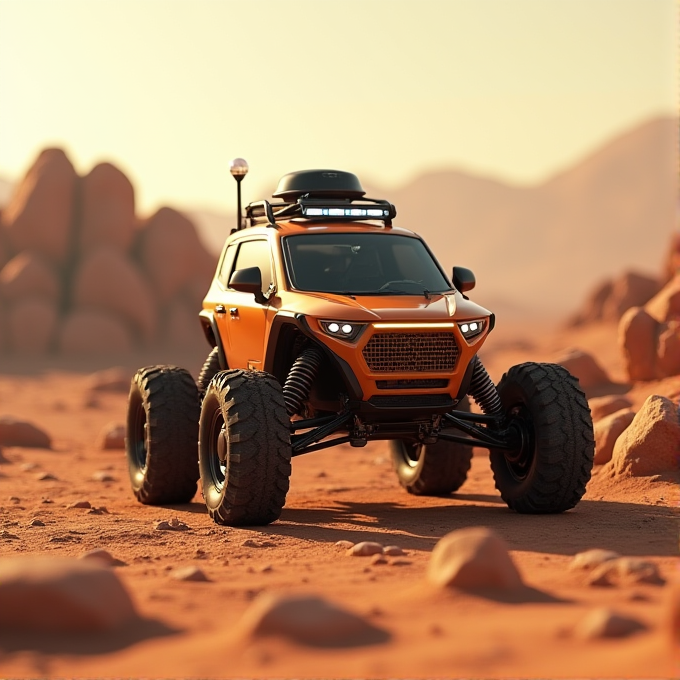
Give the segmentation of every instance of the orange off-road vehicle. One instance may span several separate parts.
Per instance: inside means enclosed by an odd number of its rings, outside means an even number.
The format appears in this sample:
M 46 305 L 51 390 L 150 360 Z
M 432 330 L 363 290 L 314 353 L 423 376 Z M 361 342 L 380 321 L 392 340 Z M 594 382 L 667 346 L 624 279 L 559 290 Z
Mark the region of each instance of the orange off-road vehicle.
M 576 379 L 558 364 L 526 363 L 512 367 L 495 387 L 477 354 L 495 325 L 495 315 L 466 297 L 476 282 L 471 270 L 454 266 L 450 279 L 418 234 L 392 225 L 397 210 L 386 200 L 367 199 L 356 175 L 315 169 L 284 175 L 273 197 L 279 202 L 260 201 L 247 206 L 245 221 L 240 210 L 240 181 L 248 167 L 241 162 L 231 168 L 239 183 L 238 226 L 227 239 L 199 319 L 212 348 L 196 384 L 187 371 L 170 365 L 141 368 L 132 380 L 127 421 L 127 453 L 133 492 L 143 504 L 171 504 L 191 501 L 199 478 L 208 512 L 217 523 L 229 525 L 265 525 L 278 519 L 286 500 L 292 457 L 341 444 L 359 448 L 374 440 L 388 440 L 397 479 L 410 494 L 441 495 L 456 491 L 466 479 L 474 446 L 488 448 L 496 486 L 508 507 L 523 513 L 559 513 L 575 506 L 583 495 L 593 465 L 594 445 L 590 409 Z M 482 413 L 470 413 L 468 396 L 477 403 Z

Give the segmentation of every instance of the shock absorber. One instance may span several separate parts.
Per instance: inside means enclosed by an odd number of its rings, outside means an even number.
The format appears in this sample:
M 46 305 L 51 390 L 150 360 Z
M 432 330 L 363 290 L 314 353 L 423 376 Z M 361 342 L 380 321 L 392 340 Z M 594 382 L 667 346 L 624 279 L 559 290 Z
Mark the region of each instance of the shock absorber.
M 480 359 L 475 354 L 475 363 L 468 393 L 473 397 L 476 402 L 485 414 L 493 415 L 503 417 L 504 413 L 503 407 L 495 385 L 494 385 Z
M 286 379 L 283 389 L 284 399 L 289 416 L 296 415 L 303 403 L 309 396 L 310 390 L 315 378 L 324 355 L 321 349 L 315 345 L 310 345 L 302 351 L 293 364 Z

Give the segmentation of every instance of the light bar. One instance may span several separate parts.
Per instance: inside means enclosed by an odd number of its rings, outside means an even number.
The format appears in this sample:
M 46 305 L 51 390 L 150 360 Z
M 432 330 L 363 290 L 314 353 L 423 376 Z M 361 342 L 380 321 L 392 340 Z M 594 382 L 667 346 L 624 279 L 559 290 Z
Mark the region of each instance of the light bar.
M 303 215 L 310 217 L 314 216 L 325 217 L 357 217 L 380 218 L 389 216 L 389 211 L 385 209 L 375 208 L 367 208 L 349 207 L 345 208 L 331 207 L 313 207 L 303 206 Z
M 394 329 L 398 328 L 402 329 L 409 328 L 423 328 L 427 329 L 438 328 L 454 328 L 454 322 L 444 322 L 442 323 L 377 323 L 373 324 L 374 328 L 379 329 Z

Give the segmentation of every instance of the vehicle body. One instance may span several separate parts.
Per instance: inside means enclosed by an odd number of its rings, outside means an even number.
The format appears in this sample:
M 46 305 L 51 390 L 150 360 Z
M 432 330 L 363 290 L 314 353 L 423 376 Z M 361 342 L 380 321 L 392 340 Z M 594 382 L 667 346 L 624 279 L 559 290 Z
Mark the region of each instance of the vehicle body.
M 470 464 L 472 445 L 490 447 L 497 485 L 509 505 L 522 512 L 560 512 L 576 504 L 584 491 L 593 458 L 592 426 L 587 405 L 575 379 L 560 367 L 549 364 L 523 364 L 496 390 L 477 354 L 495 325 L 495 316 L 464 295 L 476 284 L 470 270 L 454 266 L 450 279 L 417 233 L 391 225 L 397 210 L 386 201 L 365 198 L 357 177 L 340 171 L 304 171 L 284 176 L 274 196 L 280 203 L 261 201 L 247 206 L 245 229 L 239 214 L 238 226 L 227 239 L 199 318 L 212 350 L 196 388 L 202 400 L 198 420 L 199 466 L 204 498 L 215 521 L 227 524 L 267 523 L 277 518 L 285 501 L 291 457 L 344 443 L 360 448 L 372 440 L 389 440 L 398 478 L 408 491 L 419 494 L 450 493 L 462 484 Z M 543 430 L 556 431 L 551 419 L 543 418 L 549 402 L 533 395 L 545 379 L 558 389 L 560 417 L 583 422 L 567 435 L 569 452 L 561 465 L 579 471 L 555 501 L 552 459 L 538 441 Z M 134 485 L 161 464 L 150 467 L 149 436 L 140 423 L 149 423 L 149 405 L 142 396 L 141 377 L 129 420 L 131 473 L 136 494 L 144 502 L 153 502 Z M 469 413 L 467 395 L 479 404 L 483 413 Z M 246 412 L 255 425 L 246 427 Z M 277 416 L 269 423 L 267 409 Z M 262 399 L 259 411 L 252 405 Z

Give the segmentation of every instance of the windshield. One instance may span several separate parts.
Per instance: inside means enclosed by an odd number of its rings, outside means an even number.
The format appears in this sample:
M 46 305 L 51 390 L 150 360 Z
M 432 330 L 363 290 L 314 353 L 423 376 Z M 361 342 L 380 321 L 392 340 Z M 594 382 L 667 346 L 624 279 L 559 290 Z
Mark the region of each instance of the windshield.
M 358 233 L 324 233 L 289 236 L 284 239 L 284 252 L 292 285 L 298 290 L 361 295 L 425 295 L 449 291 L 451 287 L 423 243 L 416 238 L 392 234 Z

